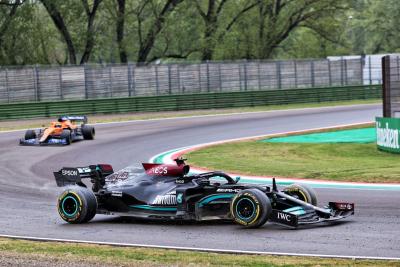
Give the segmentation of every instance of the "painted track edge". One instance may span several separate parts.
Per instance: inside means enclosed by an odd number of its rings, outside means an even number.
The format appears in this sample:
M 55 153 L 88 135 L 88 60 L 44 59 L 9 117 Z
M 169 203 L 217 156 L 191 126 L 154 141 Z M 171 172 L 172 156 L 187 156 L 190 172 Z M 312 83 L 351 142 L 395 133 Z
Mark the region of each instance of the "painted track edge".
M 361 260 L 383 260 L 400 261 L 400 256 L 399 258 L 393 257 L 382 257 L 360 256 L 333 255 L 325 254 L 287 253 L 279 252 L 257 251 L 235 250 L 218 249 L 206 248 L 182 247 L 178 246 L 158 245 L 154 245 L 131 243 L 118 243 L 114 242 L 94 241 L 82 240 L 66 239 L 48 238 L 25 236 L 12 235 L 8 235 L 0 234 L 0 238 L 7 238 L 12 239 L 33 241 L 40 242 L 50 242 L 73 243 L 81 244 L 104 245 L 119 247 L 147 248 L 160 249 L 169 249 L 185 251 L 204 252 L 218 253 L 229 254 L 238 254 L 259 255 L 282 256 L 305 257 L 330 258 L 344 259 Z

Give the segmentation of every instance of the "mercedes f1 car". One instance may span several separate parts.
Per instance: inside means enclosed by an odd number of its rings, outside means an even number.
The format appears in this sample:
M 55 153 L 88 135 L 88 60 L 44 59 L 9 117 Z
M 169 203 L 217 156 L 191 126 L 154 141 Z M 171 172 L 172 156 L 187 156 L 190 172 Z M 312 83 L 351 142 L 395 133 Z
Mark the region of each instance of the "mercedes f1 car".
M 60 116 L 57 121 L 51 122 L 49 127 L 43 129 L 33 130 L 27 130 L 23 139 L 20 139 L 20 145 L 68 145 L 75 141 L 80 140 L 90 140 L 94 139 L 95 134 L 95 130 L 93 126 L 87 125 L 87 116 Z
M 163 164 L 143 163 L 144 170 L 137 167 L 128 167 L 117 172 L 110 165 L 102 164 L 76 168 L 63 168 L 54 174 L 58 187 L 66 187 L 58 199 L 58 212 L 62 219 L 70 223 L 82 223 L 90 221 L 97 214 L 131 216 L 137 218 L 169 220 L 230 220 L 247 228 L 255 228 L 264 225 L 268 220 L 272 222 L 295 228 L 302 224 L 311 224 L 342 219 L 354 214 L 354 204 L 345 202 L 330 202 L 323 208 L 317 206 L 317 200 L 315 192 L 305 185 L 295 184 L 289 186 L 279 191 L 274 178 L 271 186 L 239 183 L 239 177 L 235 179 L 223 172 L 211 172 L 189 175 L 189 167 L 182 158 L 175 160 L 177 164 Z M 92 185 L 91 190 L 81 181 L 85 178 L 90 178 Z

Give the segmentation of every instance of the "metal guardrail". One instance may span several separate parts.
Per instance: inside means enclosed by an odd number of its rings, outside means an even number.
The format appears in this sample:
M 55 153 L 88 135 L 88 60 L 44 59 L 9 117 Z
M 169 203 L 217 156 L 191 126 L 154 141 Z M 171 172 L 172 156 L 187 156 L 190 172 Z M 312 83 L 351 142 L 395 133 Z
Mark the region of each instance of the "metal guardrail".
M 382 94 L 381 85 L 364 86 L 330 87 L 277 90 L 250 91 L 240 92 L 217 92 L 190 94 L 164 95 L 162 96 L 143 96 L 115 98 L 40 102 L 0 104 L 0 120 L 25 118 L 48 117 L 56 116 L 64 114 L 103 114 L 112 113 L 135 112 L 172 111 L 201 109 L 243 107 L 284 104 L 307 103 L 314 103 L 330 101 L 337 101 L 361 99 L 376 99 L 381 98 Z
M 255 61 L 186 63 L 178 64 L 158 64 L 138 66 L 134 64 L 120 65 L 105 65 L 95 64 L 80 66 L 50 66 L 16 67 L 0 67 L 0 103 L 31 102 L 62 100 L 92 99 L 140 96 L 153 96 L 218 92 L 257 91 L 284 89 L 362 85 L 364 73 L 363 68 L 365 64 L 362 59 L 324 60 Z

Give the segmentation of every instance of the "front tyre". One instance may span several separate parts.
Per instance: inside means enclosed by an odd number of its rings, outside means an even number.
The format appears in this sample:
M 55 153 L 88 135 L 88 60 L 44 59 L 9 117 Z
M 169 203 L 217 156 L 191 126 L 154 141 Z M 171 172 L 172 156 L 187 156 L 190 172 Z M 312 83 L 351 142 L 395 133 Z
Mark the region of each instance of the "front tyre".
M 246 189 L 236 194 L 231 201 L 230 208 L 230 212 L 233 219 L 236 223 L 241 225 L 247 228 L 256 228 L 261 226 L 265 224 L 271 214 L 272 210 L 271 204 L 269 199 L 264 193 L 257 189 Z
M 62 193 L 58 199 L 58 204 L 57 206 L 59 214 L 64 221 L 75 224 L 88 222 L 95 216 L 97 207 L 97 201 L 95 196 L 93 192 L 86 188 L 82 187 L 75 187 L 67 189 Z
M 36 132 L 33 130 L 27 130 L 25 133 L 25 140 L 34 139 L 36 139 L 37 135 L 36 137 Z
M 310 204 L 317 206 L 317 196 L 315 191 L 310 187 L 304 184 L 293 184 L 283 189 L 283 192 L 298 199 Z
M 61 134 L 60 137 L 60 138 L 65 140 L 67 145 L 70 145 L 72 141 L 71 135 L 71 131 L 68 129 L 64 129 Z

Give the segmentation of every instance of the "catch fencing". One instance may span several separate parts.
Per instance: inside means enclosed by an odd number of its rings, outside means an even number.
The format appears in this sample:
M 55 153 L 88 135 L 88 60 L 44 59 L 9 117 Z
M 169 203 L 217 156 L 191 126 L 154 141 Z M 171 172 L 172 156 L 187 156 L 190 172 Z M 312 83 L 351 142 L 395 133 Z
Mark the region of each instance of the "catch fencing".
M 79 66 L 40 66 L 18 67 L 0 67 L 0 104 L 23 102 L 34 102 L 64 100 L 73 100 L 146 96 L 179 95 L 186 94 L 276 90 L 364 85 L 365 62 L 360 58 L 356 59 L 324 60 L 255 61 L 186 63 L 176 64 L 156 64 L 144 65 L 128 64 L 114 65 L 91 64 Z M 370 84 L 376 84 L 376 82 L 370 79 Z M 368 68 L 372 68 L 371 63 Z

